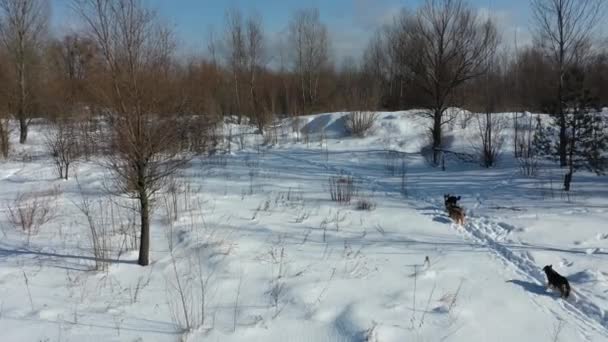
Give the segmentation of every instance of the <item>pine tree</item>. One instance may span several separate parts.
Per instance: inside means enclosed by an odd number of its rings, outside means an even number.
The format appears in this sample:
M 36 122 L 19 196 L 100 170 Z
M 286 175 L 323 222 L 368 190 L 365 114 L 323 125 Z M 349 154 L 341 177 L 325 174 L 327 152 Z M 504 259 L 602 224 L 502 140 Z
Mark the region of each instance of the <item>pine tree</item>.
M 551 126 L 546 126 L 544 125 L 540 116 L 537 116 L 536 121 L 536 125 L 534 130 L 534 134 L 532 144 L 533 153 L 539 156 L 553 158 L 556 154 L 557 151 L 554 148 L 555 138 L 555 129 Z
M 581 118 L 580 123 L 578 148 L 582 161 L 580 166 L 592 172 L 599 174 L 603 174 L 606 169 L 608 161 L 604 154 L 608 149 L 608 135 L 606 131 L 606 126 L 603 117 L 605 115 L 598 111 L 587 113 Z
M 601 174 L 604 170 L 606 165 L 606 161 L 603 155 L 608 149 L 608 136 L 601 112 L 597 104 L 597 99 L 593 97 L 589 90 L 584 87 L 584 73 L 578 69 L 574 69 L 567 75 L 566 82 L 565 108 L 567 112 L 566 117 L 566 121 L 568 132 L 568 143 L 567 150 L 568 152 L 567 163 L 569 170 L 564 179 L 564 190 L 569 191 L 574 172 L 579 169 L 584 169 Z
M 565 112 L 567 141 L 566 145 L 568 170 L 564 178 L 564 190 L 569 191 L 573 176 L 577 170 L 584 169 L 602 175 L 608 168 L 608 159 L 606 155 L 608 151 L 608 119 L 597 105 L 598 101 L 584 85 L 585 78 L 583 71 L 577 68 L 571 68 L 565 78 L 564 100 L 563 107 Z M 550 124 L 543 123 L 539 115 L 536 125 L 532 145 L 535 155 L 546 157 L 556 161 L 560 160 L 559 145 L 559 138 L 557 129 L 556 118 L 552 115 Z

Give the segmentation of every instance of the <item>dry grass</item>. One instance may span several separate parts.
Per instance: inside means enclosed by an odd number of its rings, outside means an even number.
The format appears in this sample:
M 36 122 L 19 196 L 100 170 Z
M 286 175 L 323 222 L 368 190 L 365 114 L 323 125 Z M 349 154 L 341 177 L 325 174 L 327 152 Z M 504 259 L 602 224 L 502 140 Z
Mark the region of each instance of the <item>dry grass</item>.
M 56 209 L 54 205 L 54 200 L 58 194 L 58 188 L 46 191 L 18 194 L 14 200 L 8 203 L 7 208 L 8 215 L 7 219 L 14 227 L 28 234 L 28 236 L 37 234 L 42 226 L 52 220 L 56 214 Z
M 375 210 L 376 206 L 376 204 L 374 201 L 367 199 L 359 199 L 356 203 L 355 209 L 362 211 L 371 211 Z
M 355 184 L 352 176 L 342 176 L 338 177 L 329 177 L 329 188 L 330 196 L 332 201 L 337 202 L 341 204 L 349 204 L 352 198 L 356 193 Z

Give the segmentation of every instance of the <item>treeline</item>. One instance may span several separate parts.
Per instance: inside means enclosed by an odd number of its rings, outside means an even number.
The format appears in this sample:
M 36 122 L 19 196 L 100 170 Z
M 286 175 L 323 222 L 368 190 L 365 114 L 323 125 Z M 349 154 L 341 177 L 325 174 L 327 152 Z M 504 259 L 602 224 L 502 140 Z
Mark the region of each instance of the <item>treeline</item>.
M 157 28 L 155 43 L 162 44 L 165 55 L 158 58 L 159 66 L 149 78 L 154 84 L 153 95 L 166 110 L 176 113 L 247 116 L 262 129 L 273 116 L 355 109 L 397 110 L 417 107 L 442 110 L 453 105 L 477 111 L 540 111 L 556 114 L 562 106 L 566 82 L 577 82 L 603 105 L 608 105 L 608 51 L 592 33 L 599 18 L 602 1 L 572 0 L 563 1 L 531 0 L 531 7 L 536 16 L 535 42 L 533 46 L 512 47 L 509 37 L 498 32 L 492 18 L 480 18 L 476 9 L 459 0 L 430 0 L 417 9 L 405 9 L 388 24 L 380 28 L 371 40 L 361 60 L 332 61 L 330 35 L 316 8 L 293 12 L 280 45 L 271 47 L 260 15 L 245 16 L 237 9 L 227 12 L 224 27 L 215 34 L 210 34 L 206 55 L 183 60 L 175 56 L 175 38 L 167 27 Z M 85 25 L 81 32 L 70 32 L 61 37 L 49 37 L 49 2 L 42 0 L 1 0 L 0 5 L 1 35 L 0 72 L 2 113 L 20 118 L 22 143 L 27 137 L 27 119 L 33 117 L 66 115 L 82 112 L 82 108 L 107 108 L 100 90 L 108 81 L 104 49 Z M 115 4 L 144 6 L 140 1 L 85 1 L 72 1 L 74 14 L 88 2 L 100 8 Z
M 277 116 L 295 116 L 316 112 L 359 110 L 398 110 L 414 108 L 427 109 L 422 115 L 428 117 L 434 164 L 438 164 L 439 152 L 443 147 L 443 127 L 455 119 L 446 113 L 449 107 L 458 107 L 481 113 L 534 111 L 552 114 L 558 131 L 557 148 L 561 165 L 567 164 L 569 116 L 577 106 L 586 108 L 608 106 L 608 50 L 595 30 L 604 12 L 604 0 L 529 0 L 535 24 L 532 28 L 534 44 L 520 47 L 510 43 L 507 34 L 499 31 L 492 17 L 483 17 L 463 0 L 427 0 L 418 8 L 405 8 L 388 23 L 377 29 L 359 60 L 348 58 L 338 63 L 332 58 L 331 37 L 316 8 L 299 10 L 292 14 L 278 44 L 271 46 L 261 15 L 244 15 L 238 8 L 227 11 L 222 29 L 208 34 L 206 53 L 188 58 L 176 57 L 177 39 L 160 17 L 141 0 L 70 0 L 72 13 L 81 20 L 81 28 L 57 37 L 49 36 L 49 2 L 42 0 L 0 0 L 0 152 L 8 154 L 9 118 L 18 119 L 21 144 L 27 140 L 28 126 L 33 117 L 62 118 L 116 112 L 150 114 L 199 118 L 196 122 L 189 121 L 190 132 L 181 132 L 180 136 L 196 135 L 190 140 L 201 145 L 196 133 L 227 116 L 235 117 L 239 123 L 245 118 L 264 134 L 266 126 Z
M 531 8 L 535 15 L 534 42 L 532 46 L 512 46 L 509 35 L 498 31 L 492 19 L 479 17 L 476 9 L 459 0 L 428 0 L 419 9 L 405 9 L 388 24 L 378 29 L 360 59 L 333 60 L 331 50 L 332 39 L 316 8 L 300 10 L 292 14 L 280 44 L 271 46 L 260 15 L 245 15 L 236 8 L 227 12 L 224 27 L 209 36 L 206 54 L 183 59 L 175 56 L 176 40 L 168 27 L 160 25 L 155 13 L 150 11 L 158 25 L 153 39 L 162 56 L 140 55 L 133 58 L 155 58 L 158 65 L 145 76 L 153 85 L 148 96 L 156 99 L 154 104 L 168 113 L 247 117 L 263 129 L 274 116 L 357 109 L 394 110 L 413 108 L 427 108 L 439 113 L 452 106 L 483 112 L 514 111 L 536 111 L 560 114 L 568 83 L 587 89 L 600 105 L 608 105 L 608 51 L 593 30 L 600 18 L 602 0 L 531 0 Z M 13 116 L 20 120 L 21 142 L 26 141 L 28 120 L 33 117 L 52 117 L 82 113 L 83 109 L 108 108 L 102 88 L 109 86 L 107 53 L 79 9 L 86 4 L 98 8 L 133 5 L 143 7 L 144 3 L 137 0 L 110 1 L 106 0 L 72 0 L 73 14 L 82 18 L 83 30 L 56 37 L 49 36 L 49 2 L 42 0 L 1 0 L 0 5 L 1 48 L 0 53 L 0 105 L 4 117 Z M 128 53 L 128 46 L 116 46 L 117 53 Z

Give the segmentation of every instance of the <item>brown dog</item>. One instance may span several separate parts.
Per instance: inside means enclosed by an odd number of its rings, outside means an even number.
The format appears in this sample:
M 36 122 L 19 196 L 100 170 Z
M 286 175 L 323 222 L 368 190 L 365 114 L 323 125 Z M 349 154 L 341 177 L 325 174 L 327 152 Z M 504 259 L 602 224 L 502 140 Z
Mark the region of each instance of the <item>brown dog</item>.
M 448 211 L 450 207 L 458 207 L 458 201 L 460 201 L 461 197 L 462 196 L 455 196 L 448 194 L 444 194 L 444 203 L 446 210 L 447 211 Z
M 457 224 L 464 225 L 465 223 L 465 214 L 464 210 L 460 207 L 456 206 L 452 206 L 448 208 L 448 214 L 451 219 Z

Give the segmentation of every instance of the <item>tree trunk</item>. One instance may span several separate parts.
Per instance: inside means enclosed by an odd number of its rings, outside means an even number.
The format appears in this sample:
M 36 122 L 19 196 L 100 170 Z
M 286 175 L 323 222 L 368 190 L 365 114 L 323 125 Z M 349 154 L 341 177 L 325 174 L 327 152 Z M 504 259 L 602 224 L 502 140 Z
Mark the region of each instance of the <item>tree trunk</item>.
M 492 121 L 491 114 L 487 113 L 485 115 L 485 125 L 486 123 L 485 132 L 485 141 L 484 145 L 485 153 L 485 167 L 490 168 L 494 163 L 493 157 L 492 134 L 493 134 L 492 129 Z
M 305 83 L 306 85 L 305 77 L 303 69 L 300 69 L 300 79 L 301 83 L 302 99 L 302 104 L 305 113 L 308 113 L 308 109 L 306 95 L 306 88 Z
M 22 61 L 18 68 L 19 80 L 19 90 L 18 113 L 18 118 L 20 125 L 20 144 L 24 144 L 26 142 L 28 133 L 28 124 L 26 116 L 26 88 L 25 71 L 25 67 Z
M 252 71 L 251 75 L 250 86 L 251 110 L 252 110 L 251 114 L 253 118 L 255 118 L 260 134 L 264 135 L 264 127 L 266 123 L 263 111 L 261 107 L 258 102 L 258 97 L 256 93 L 255 86 L 255 77 Z
M 558 149 L 560 160 L 560 166 L 565 167 L 567 164 L 567 143 L 568 145 L 567 130 L 566 115 L 560 112 L 559 117 L 559 123 L 558 121 L 560 131 L 559 134 L 559 144 Z
M 9 149 L 8 122 L 4 123 L 3 119 L 0 119 L 0 157 L 8 158 Z
M 513 115 L 515 116 L 514 121 L 514 143 L 513 147 L 514 153 L 514 157 L 516 158 L 520 157 L 519 153 L 518 152 L 518 128 L 519 130 L 518 119 L 519 115 L 517 112 Z
M 565 73 L 564 69 L 565 65 L 564 63 L 565 55 L 565 44 L 563 36 L 563 29 L 562 9 L 559 10 L 558 15 L 560 33 L 559 31 L 560 37 L 558 63 L 559 69 L 558 92 L 558 107 L 559 113 L 558 124 L 560 128 L 558 150 L 560 161 L 560 166 L 563 167 L 567 165 L 567 130 L 566 115 L 564 112 L 564 77 Z
M 141 227 L 140 246 L 138 264 L 142 266 L 147 266 L 149 263 L 150 234 L 149 217 L 149 200 L 147 195 L 144 190 L 140 197 L 140 211 Z
M 569 171 L 566 175 L 565 173 L 564 182 L 564 191 L 569 192 L 571 187 L 571 183 L 573 174 L 572 171 Z
M 576 145 L 577 123 L 576 118 L 572 118 L 572 122 L 571 131 L 572 136 L 570 138 L 570 146 L 567 160 L 567 164 L 569 167 L 569 172 L 565 175 L 564 182 L 564 191 L 570 191 L 571 185 L 572 180 L 575 169 L 574 164 L 574 156 Z M 566 123 L 564 115 L 564 124 Z
M 19 115 L 20 133 L 20 141 L 19 139 L 20 144 L 24 144 L 26 142 L 28 134 L 28 128 L 27 119 L 26 119 L 24 114 L 20 113 Z
M 239 88 L 238 75 L 237 71 L 234 71 L 234 74 L 235 96 L 237 108 L 237 115 L 238 121 L 236 122 L 240 125 L 242 122 L 242 114 L 243 116 L 240 98 Z
M 433 150 L 433 161 L 434 165 L 439 165 L 439 158 L 441 153 L 442 141 L 442 133 L 441 131 L 442 113 L 440 109 L 435 111 L 433 119 L 434 119 L 434 122 L 432 130 Z

